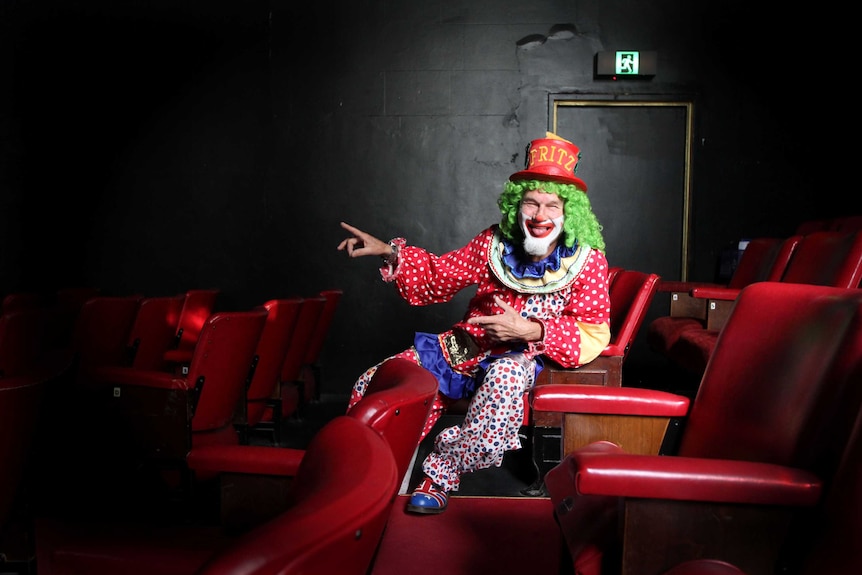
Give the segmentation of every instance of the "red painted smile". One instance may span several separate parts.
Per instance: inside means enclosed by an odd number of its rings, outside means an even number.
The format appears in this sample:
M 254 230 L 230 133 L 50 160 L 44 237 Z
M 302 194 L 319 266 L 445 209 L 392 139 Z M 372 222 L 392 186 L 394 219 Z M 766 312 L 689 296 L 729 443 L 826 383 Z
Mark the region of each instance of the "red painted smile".
M 553 221 L 549 220 L 543 222 L 539 222 L 532 220 L 528 220 L 524 223 L 532 236 L 538 238 L 543 238 L 549 235 L 555 228 Z

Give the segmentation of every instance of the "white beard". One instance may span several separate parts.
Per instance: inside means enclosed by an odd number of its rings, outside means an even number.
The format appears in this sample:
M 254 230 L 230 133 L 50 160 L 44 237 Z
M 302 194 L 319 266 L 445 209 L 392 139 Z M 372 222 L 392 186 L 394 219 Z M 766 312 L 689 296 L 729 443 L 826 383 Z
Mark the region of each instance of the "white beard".
M 562 224 L 564 220 L 564 215 L 552 220 L 554 227 L 553 231 L 545 237 L 541 238 L 537 238 L 531 235 L 526 225 L 527 217 L 521 212 L 519 215 L 520 224 L 525 237 L 523 247 L 526 253 L 533 256 L 543 256 L 547 253 L 552 242 L 556 240 L 562 232 Z

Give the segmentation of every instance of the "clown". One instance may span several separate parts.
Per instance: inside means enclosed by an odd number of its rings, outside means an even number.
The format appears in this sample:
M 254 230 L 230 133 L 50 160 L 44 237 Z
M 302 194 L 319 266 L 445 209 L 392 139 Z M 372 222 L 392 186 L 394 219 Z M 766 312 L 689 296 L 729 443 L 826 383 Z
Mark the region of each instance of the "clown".
M 422 463 L 424 477 L 410 497 L 407 511 L 432 515 L 446 510 L 450 492 L 458 490 L 462 474 L 502 465 L 504 452 L 521 448 L 519 433 L 524 415 L 524 394 L 531 389 L 546 357 L 566 367 L 576 367 L 594 360 L 609 342 L 609 302 L 604 239 L 586 193 L 587 185 L 575 175 L 581 152 L 574 144 L 549 132 L 544 139 L 533 140 L 527 150 L 526 168 L 511 176 L 497 202 L 502 215 L 501 222 L 485 229 L 463 247 L 438 256 L 398 238 L 386 243 L 348 224 L 340 224 L 351 236 L 338 244 L 351 258 L 372 255 L 384 258 L 380 272 L 385 282 L 393 282 L 409 305 L 420 306 L 450 301 L 462 288 L 477 286 L 463 319 L 442 334 L 416 333 L 411 347 L 393 356 L 419 363 L 435 375 L 440 385 L 420 442 L 450 405 L 463 397 L 469 400 L 464 423 L 443 429 L 435 438 L 433 450 Z M 379 363 L 365 371 L 355 382 L 349 403 L 350 408 L 362 398 Z

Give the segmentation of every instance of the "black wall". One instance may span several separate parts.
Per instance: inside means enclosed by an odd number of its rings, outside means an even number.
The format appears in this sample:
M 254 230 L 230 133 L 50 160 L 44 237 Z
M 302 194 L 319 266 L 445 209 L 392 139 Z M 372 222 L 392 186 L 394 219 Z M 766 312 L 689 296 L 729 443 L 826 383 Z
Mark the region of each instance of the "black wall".
M 324 352 L 324 394 L 346 395 L 354 378 L 369 365 L 409 345 L 412 332 L 443 330 L 461 315 L 468 293 L 443 306 L 410 309 L 379 276 L 374 260 L 349 260 L 334 248 L 344 236 L 337 223 L 343 219 L 385 239 L 398 235 L 438 253 L 457 247 L 497 218 L 495 200 L 505 179 L 522 165 L 524 144 L 548 130 L 549 95 L 690 95 L 695 102 L 690 279 L 713 280 L 720 250 L 741 237 L 790 234 L 800 220 L 861 212 L 858 198 L 841 187 L 822 184 L 851 165 L 838 160 L 841 100 L 815 97 L 813 89 L 824 46 L 844 17 L 822 13 L 760 14 L 754 3 L 614 0 L 400 0 L 298 3 L 278 0 L 214 1 L 49 1 L 0 3 L 0 198 L 0 292 L 93 284 L 107 293 L 167 294 L 213 286 L 223 290 L 222 308 L 246 308 L 274 298 L 340 288 L 346 291 Z M 593 79 L 593 57 L 598 50 L 653 49 L 659 54 L 657 75 L 649 81 L 611 82 Z M 601 182 L 590 182 L 590 194 L 601 194 Z M 607 150 L 584 150 L 584 161 Z

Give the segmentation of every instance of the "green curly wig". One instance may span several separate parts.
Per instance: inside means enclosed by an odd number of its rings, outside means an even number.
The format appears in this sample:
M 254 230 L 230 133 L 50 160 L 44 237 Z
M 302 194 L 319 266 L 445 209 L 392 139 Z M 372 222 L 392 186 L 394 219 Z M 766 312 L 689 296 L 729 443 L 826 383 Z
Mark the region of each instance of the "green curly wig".
M 594 214 L 587 194 L 571 184 L 534 180 L 506 181 L 502 193 L 497 202 L 503 216 L 500 225 L 501 234 L 507 239 L 514 242 L 520 242 L 525 237 L 518 221 L 521 200 L 527 191 L 536 190 L 555 194 L 564 201 L 563 244 L 570 248 L 577 242 L 605 252 L 605 243 L 601 232 L 602 228 Z

